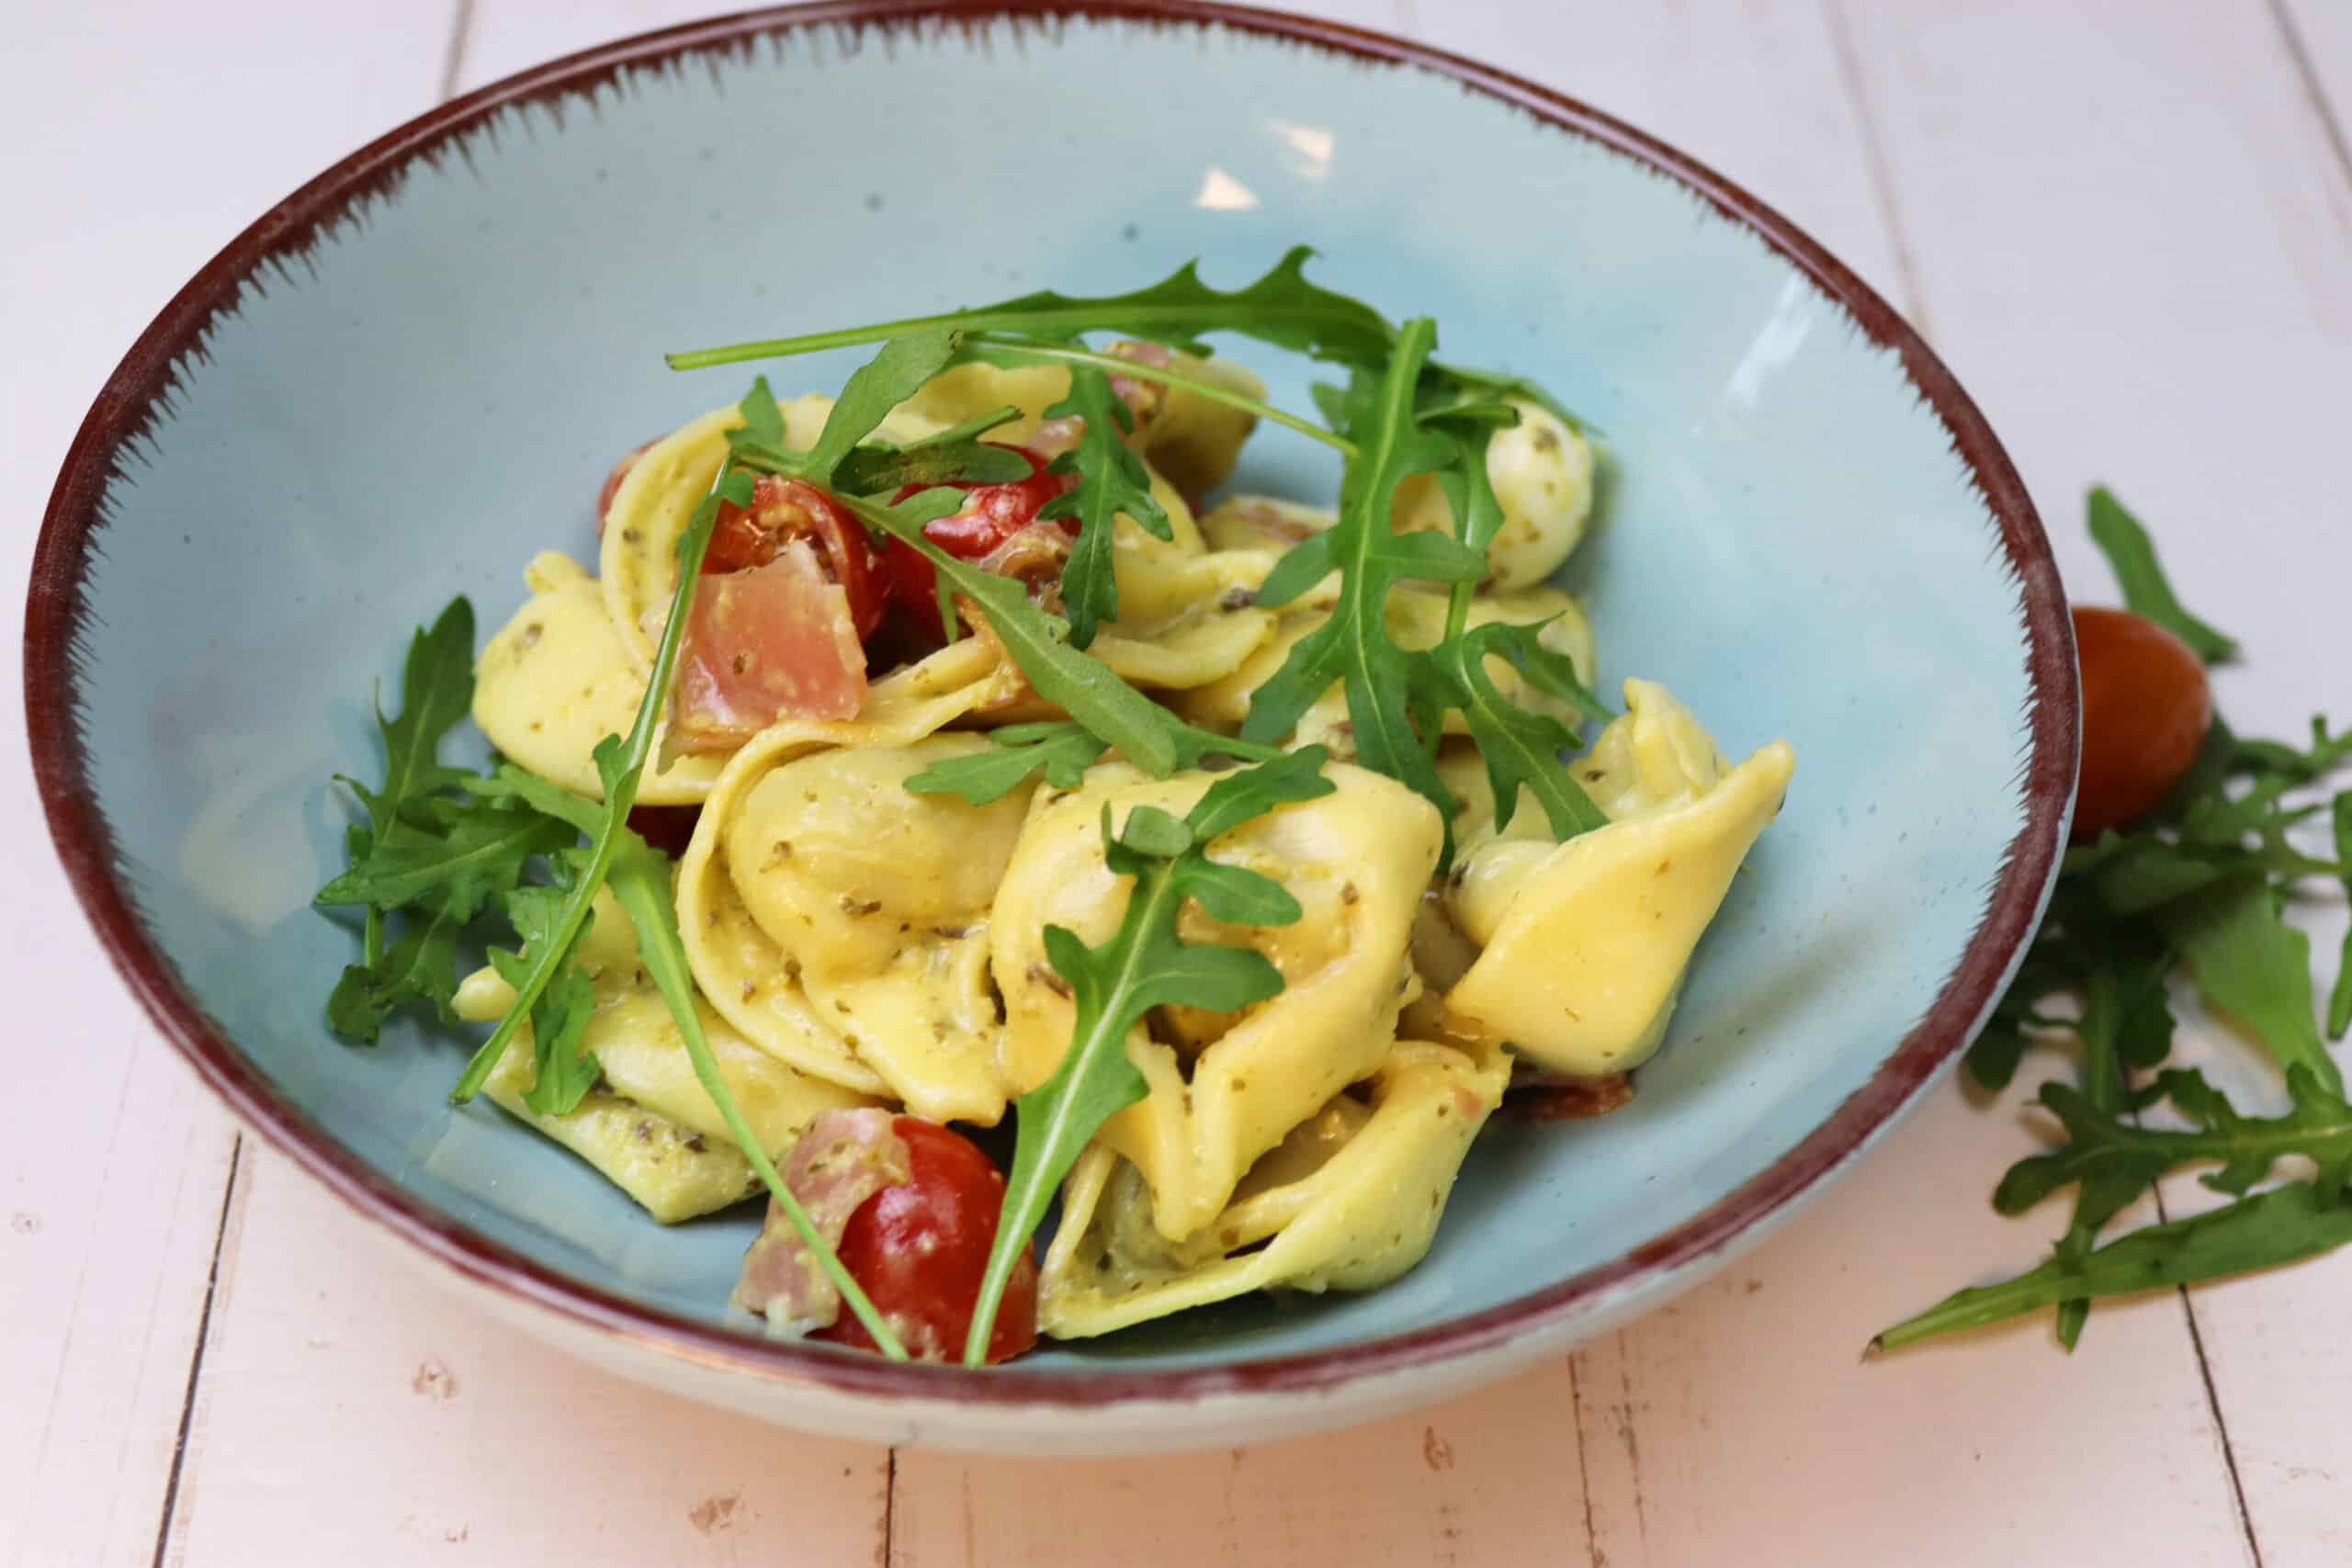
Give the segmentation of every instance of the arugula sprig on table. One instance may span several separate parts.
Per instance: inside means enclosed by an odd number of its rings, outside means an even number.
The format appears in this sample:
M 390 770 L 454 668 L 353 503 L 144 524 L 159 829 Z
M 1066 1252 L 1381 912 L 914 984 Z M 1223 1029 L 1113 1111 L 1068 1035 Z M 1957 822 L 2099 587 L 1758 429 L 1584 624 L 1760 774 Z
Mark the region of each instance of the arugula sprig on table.
M 1966 1059 L 1970 1074 L 1989 1089 L 2007 1086 L 2030 1045 L 2072 1042 L 2079 1051 L 2078 1082 L 2043 1084 L 2038 1098 L 2065 1135 L 2055 1150 L 2018 1161 L 1995 1190 L 1995 1209 L 2014 1215 L 2071 1186 L 2076 1203 L 2067 1230 L 2041 1267 L 1999 1284 L 1964 1290 L 1872 1340 L 1882 1349 L 2056 1304 L 2061 1344 L 2075 1345 L 2093 1299 L 2202 1280 L 2295 1260 L 2351 1240 L 2352 1107 L 2314 1013 L 2309 937 L 2284 919 L 2284 904 L 2308 878 L 2335 878 L 2352 892 L 2352 789 L 2318 803 L 2290 803 L 2352 753 L 2352 731 L 2335 737 L 2315 718 L 2311 747 L 2238 738 L 2217 716 L 2196 761 L 2165 801 L 2142 821 L 2067 851 L 2047 917 L 2015 980 Z M 2184 972 L 2204 1004 L 2262 1047 L 2280 1068 L 2290 1109 L 2271 1118 L 2245 1115 L 2198 1072 L 2165 1066 L 2177 1031 L 2166 980 Z M 2210 662 L 2233 656 L 2238 644 L 2186 609 L 2164 574 L 2146 530 L 2106 489 L 2090 493 L 2090 532 L 2114 568 L 2130 608 L 2172 631 Z M 2100 1246 L 2098 1237 L 2113 1218 L 2176 1169 L 2208 1165 L 2205 1184 L 2236 1200 L 2207 1213 L 2146 1226 Z M 2352 1023 L 2352 933 L 2347 935 L 2326 1021 L 2330 1039 Z M 2290 840 L 2289 829 L 2325 810 L 2334 831 L 2334 860 L 2308 854 Z M 2317 1175 L 2254 1191 L 2290 1155 L 2312 1160 Z M 2143 1115 L 2168 1108 L 2186 1127 L 2143 1126 Z
M 1109 941 L 1091 948 L 1068 928 L 1048 925 L 1042 934 L 1049 964 L 1071 988 L 1076 1010 L 1071 1043 L 1052 1077 L 1016 1100 L 1019 1135 L 1001 1217 L 965 1348 L 965 1365 L 982 1366 L 1006 1284 L 1078 1155 L 1110 1116 L 1145 1098 L 1148 1084 L 1126 1053 L 1128 1035 L 1154 1007 L 1182 1003 L 1220 1011 L 1238 1010 L 1279 994 L 1283 979 L 1270 960 L 1252 948 L 1184 942 L 1177 934 L 1178 919 L 1188 899 L 1221 923 L 1283 926 L 1301 919 L 1301 906 L 1281 884 L 1256 871 L 1211 860 L 1206 852 L 1217 837 L 1280 806 L 1329 795 L 1336 787 L 1321 772 L 1326 753 L 1311 746 L 1217 778 L 1182 818 L 1150 805 L 1134 807 L 1115 829 L 1107 803 L 1101 823 L 1106 865 L 1134 882 L 1120 925 Z

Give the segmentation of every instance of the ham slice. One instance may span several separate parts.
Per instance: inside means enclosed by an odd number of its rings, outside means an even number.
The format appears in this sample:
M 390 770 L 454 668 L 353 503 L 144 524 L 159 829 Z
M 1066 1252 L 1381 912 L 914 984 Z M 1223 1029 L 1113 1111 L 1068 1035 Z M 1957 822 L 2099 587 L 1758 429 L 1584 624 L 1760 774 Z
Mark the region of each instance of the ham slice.
M 807 541 L 797 539 L 786 543 L 768 564 L 701 580 L 680 652 L 673 708 L 673 737 L 681 750 L 729 751 L 782 717 L 853 719 L 863 706 L 866 689 L 865 659 L 844 590 L 829 580 Z
M 876 1193 L 909 1179 L 912 1171 L 910 1150 L 894 1130 L 895 1113 L 879 1108 L 827 1111 L 813 1120 L 792 1147 L 783 1171 L 786 1183 L 828 1246 L 837 1248 L 853 1215 Z M 770 1338 L 799 1337 L 834 1324 L 841 1315 L 841 1296 L 779 1205 L 771 1202 L 765 1224 L 747 1252 L 729 1303 L 763 1314 Z

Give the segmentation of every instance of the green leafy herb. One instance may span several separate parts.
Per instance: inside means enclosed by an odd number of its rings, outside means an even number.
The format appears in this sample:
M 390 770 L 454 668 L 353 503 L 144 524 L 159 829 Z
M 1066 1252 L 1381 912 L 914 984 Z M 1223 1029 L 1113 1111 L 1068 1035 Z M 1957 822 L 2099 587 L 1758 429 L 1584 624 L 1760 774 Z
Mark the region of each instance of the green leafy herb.
M 998 728 L 988 734 L 996 750 L 936 761 L 907 781 L 906 787 L 918 794 L 954 794 L 971 805 L 986 805 L 1018 787 L 1042 770 L 1047 784 L 1059 790 L 1079 787 L 1086 771 L 1111 748 L 1081 724 L 1071 721 L 1046 721 Z M 1177 749 L 1177 766 L 1192 767 L 1213 756 L 1264 761 L 1282 756 L 1280 749 L 1249 742 L 1179 723 L 1168 731 Z
M 2209 663 L 2229 659 L 2238 650 L 2235 641 L 2189 613 L 2181 605 L 2158 565 L 2152 539 L 2143 526 L 2104 486 L 2092 489 L 2089 497 L 2089 531 L 2116 574 L 2128 608 L 2173 632 Z
M 450 797 L 451 785 L 467 775 L 438 761 L 439 748 L 449 730 L 469 710 L 473 689 L 471 606 L 460 597 L 413 638 L 404 664 L 399 711 L 375 716 L 386 754 L 385 779 L 376 790 L 345 779 L 369 817 L 346 830 L 346 869 L 322 886 L 313 901 L 322 908 L 357 907 L 364 910 L 361 961 L 345 968 L 328 1000 L 329 1025 L 344 1038 L 372 1044 L 387 1020 L 404 1008 L 418 1007 L 446 1021 L 455 991 L 456 937 L 480 908 L 518 885 L 533 858 L 568 840 L 539 818 L 487 803 Z
M 480 1048 L 453 1089 L 450 1100 L 460 1104 L 477 1093 L 524 1021 L 531 1016 L 543 992 L 558 979 L 587 922 L 594 894 L 604 884 L 625 832 L 628 814 L 634 806 L 643 772 L 656 743 L 665 695 L 670 688 L 702 562 L 721 502 L 749 505 L 752 489 L 750 475 L 725 464 L 708 494 L 696 508 L 680 544 L 679 582 L 649 677 L 648 691 L 627 738 L 607 735 L 593 752 L 604 795 L 601 815 L 583 863 L 520 977 L 509 979 L 518 993 L 516 1002 Z M 745 400 L 747 421 L 764 385 Z
M 2286 1070 L 2306 1069 L 2333 1092 L 2342 1091 L 2341 1075 L 2323 1043 L 2313 1014 L 2308 936 L 2283 921 L 2267 879 L 2241 878 L 2165 909 L 2160 920 L 2178 947 L 2206 1005 L 2244 1023 Z
M 2341 1040 L 2352 1024 L 2352 928 L 2346 930 L 2336 978 L 2332 990 L 2328 1010 L 2327 1032 L 2330 1040 Z M 2348 898 L 2352 898 L 2352 790 L 2336 793 L 2332 804 L 2332 829 L 2339 873 Z
M 2060 1147 L 2013 1166 L 1994 1196 L 2000 1213 L 2017 1214 L 2071 1185 L 2076 1204 L 2067 1230 L 2042 1268 L 2004 1284 L 1962 1292 L 1874 1341 L 1885 1347 L 2056 1303 L 2060 1343 L 2073 1347 L 2093 1298 L 2287 1261 L 2346 1238 L 2344 1174 L 2352 1165 L 2352 1111 L 2313 1013 L 2309 938 L 2282 919 L 2284 898 L 2305 877 L 2352 874 L 2352 807 L 2336 804 L 2336 859 L 2313 857 L 2290 840 L 2290 830 L 2322 808 L 2290 800 L 2352 750 L 2316 719 L 2310 749 L 2238 737 L 2218 719 L 2186 776 L 2146 818 L 2067 852 L 2047 917 L 2013 983 L 1967 1057 L 1972 1075 L 1991 1089 L 2007 1085 L 2030 1044 L 2071 1042 L 2081 1053 L 2078 1084 L 2045 1083 L 2039 1099 L 2066 1135 Z M 2207 1008 L 2242 1026 L 2280 1066 L 2291 1108 L 2279 1117 L 2246 1117 L 2199 1074 L 2166 1067 L 2135 1089 L 2133 1076 L 2163 1068 L 2176 1035 L 2166 980 L 2185 969 Z M 2104 490 L 2092 493 L 2091 525 L 2136 610 L 2169 626 L 2208 658 L 2224 657 L 2235 644 L 2181 609 L 2144 531 Z M 2217 1163 L 2207 1183 L 2245 1201 L 2215 1214 L 2143 1228 L 2101 1248 L 2099 1233 L 2170 1170 Z M 2289 1154 L 2314 1161 L 2319 1180 L 2245 1198 Z M 2187 1130 L 2142 1127 L 2140 1112 L 2163 1100 L 2192 1125 Z M 2352 1010 L 2352 947 L 2335 995 Z
M 1156 776 L 1164 777 L 1176 767 L 1180 750 L 1174 733 L 1180 721 L 1125 682 L 1102 663 L 1069 643 L 1069 624 L 1032 604 L 1022 582 L 986 571 L 940 548 L 923 535 L 922 525 L 958 510 L 965 500 L 960 491 L 936 489 L 921 492 L 896 507 L 845 495 L 842 503 L 869 526 L 904 541 L 932 563 L 944 587 L 970 598 L 1037 694 Z
M 2193 1217 L 2143 1227 L 2073 1262 L 2054 1258 L 2036 1269 L 1999 1284 L 1962 1290 L 1930 1310 L 1882 1332 L 1870 1342 L 1872 1349 L 1892 1349 L 1941 1334 L 1986 1325 L 2073 1298 L 2102 1298 L 2192 1283 L 2291 1262 L 2352 1242 L 2352 1207 L 2304 1182 L 2293 1182 Z
M 1356 364 L 1377 364 L 1387 356 L 1393 333 L 1385 320 L 1367 305 L 1306 281 L 1303 269 L 1313 250 L 1298 245 L 1259 279 L 1238 290 L 1218 291 L 1203 283 L 1190 261 L 1159 283 L 1122 295 L 1082 299 L 1046 290 L 992 304 L 931 316 L 668 355 L 669 366 L 682 370 L 789 355 L 879 341 L 926 330 L 954 329 L 969 333 L 1014 334 L 1064 342 L 1088 332 L 1106 332 L 1195 349 L 1204 333 L 1231 332 L 1316 357 Z
M 1415 404 L 1421 369 L 1435 342 L 1434 323 L 1423 317 L 1406 323 L 1384 375 L 1354 377 L 1346 399 L 1343 427 L 1360 448 L 1343 480 L 1338 521 L 1287 552 L 1259 591 L 1259 604 L 1279 608 L 1338 569 L 1341 574 L 1339 598 L 1327 620 L 1292 647 L 1283 665 L 1255 691 L 1241 735 L 1257 742 L 1278 741 L 1336 680 L 1342 683 L 1363 764 L 1398 779 L 1436 804 L 1442 818 L 1451 821 L 1453 803 L 1430 755 L 1434 744 L 1413 725 L 1413 708 L 1442 708 L 1453 700 L 1433 660 L 1409 658 L 1389 634 L 1384 609 L 1390 589 L 1408 579 L 1474 583 L 1486 570 L 1485 556 L 1457 539 L 1435 533 L 1395 533 L 1388 519 L 1396 486 L 1407 477 L 1444 468 L 1459 457 L 1454 443 L 1418 423 Z
M 442 1021 L 449 1021 L 456 989 L 456 940 L 463 920 L 445 908 L 426 912 L 409 920 L 399 938 L 358 964 L 346 965 L 329 997 L 326 1012 L 331 1028 L 343 1038 L 365 1043 L 376 1043 L 383 1024 L 403 1006 L 422 1003 Z M 381 922 L 382 912 L 371 907 L 367 912 L 371 921 Z
M 1150 490 L 1151 477 L 1141 457 L 1124 437 L 1133 429 L 1133 414 L 1100 367 L 1080 364 L 1072 367 L 1069 395 L 1045 411 L 1047 418 L 1080 417 L 1077 446 L 1054 457 L 1048 471 L 1075 477 L 1074 487 L 1051 500 L 1037 514 L 1042 522 L 1067 517 L 1080 519 L 1080 527 L 1064 568 L 1061 592 L 1068 607 L 1071 643 L 1081 649 L 1091 642 L 1099 623 L 1116 618 L 1117 602 L 1113 550 L 1115 516 L 1124 513 L 1160 540 L 1173 540 L 1172 524 Z
M 1083 774 L 1109 748 L 1083 725 L 1068 721 L 1048 721 L 1000 728 L 990 733 L 993 750 L 936 761 L 907 780 L 906 788 L 919 794 L 954 794 L 973 806 L 984 805 L 1003 796 L 1042 771 L 1047 784 L 1057 789 L 1073 789 L 1082 782 Z
M 571 1112 L 594 1085 L 602 1070 L 595 1057 L 580 1047 L 581 1037 L 596 1004 L 593 984 L 566 950 L 559 953 L 553 973 L 528 1010 L 536 1064 L 535 1082 L 523 1098 L 539 1114 L 558 1116 Z M 492 947 L 487 953 L 494 972 L 519 991 L 559 939 L 567 897 L 585 869 L 585 858 L 575 848 L 548 858 L 557 874 L 557 884 L 519 886 L 505 896 L 505 913 L 525 944 L 520 953 Z M 556 822 L 569 839 L 576 837 L 565 823 Z M 593 922 L 593 914 L 578 929 L 582 935 Z
M 1216 779 L 1182 819 L 1153 807 L 1136 807 L 1115 834 L 1107 806 L 1102 828 L 1109 869 L 1135 881 L 1119 929 L 1102 946 L 1090 949 L 1066 927 L 1047 926 L 1043 934 L 1048 961 L 1072 989 L 1076 1011 L 1072 1041 L 1053 1076 L 1017 1100 L 1017 1147 L 996 1235 L 965 1350 L 966 1365 L 982 1365 L 1006 1283 L 1019 1257 L 1027 1249 L 1050 1201 L 1085 1145 L 1110 1116 L 1146 1097 L 1146 1081 L 1126 1054 L 1127 1035 L 1153 1007 L 1180 1003 L 1223 1010 L 1238 1010 L 1276 995 L 1283 985 L 1278 969 L 1254 949 L 1183 942 L 1177 935 L 1178 916 L 1188 897 L 1220 922 L 1283 925 L 1300 919 L 1300 905 L 1280 884 L 1252 870 L 1212 862 L 1205 852 L 1217 836 L 1281 805 L 1330 794 L 1335 786 L 1320 774 L 1325 752 L 1311 747 Z
M 893 409 L 911 396 L 953 360 L 962 334 L 949 329 L 929 329 L 888 340 L 875 358 L 851 375 L 834 401 L 818 438 L 806 457 L 812 482 L 830 487 L 836 469 L 855 446 L 886 420 Z

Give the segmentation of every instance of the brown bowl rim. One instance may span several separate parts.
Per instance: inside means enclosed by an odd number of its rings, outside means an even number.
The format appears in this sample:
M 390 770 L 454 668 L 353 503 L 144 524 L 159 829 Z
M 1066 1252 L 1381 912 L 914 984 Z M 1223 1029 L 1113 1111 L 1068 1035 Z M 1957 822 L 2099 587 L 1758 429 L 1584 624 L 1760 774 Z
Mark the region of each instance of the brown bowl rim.
M 24 655 L 26 709 L 37 784 L 62 863 L 105 949 L 164 1034 L 242 1120 L 351 1207 L 476 1283 L 664 1354 L 762 1379 L 863 1396 L 1050 1408 L 1323 1390 L 1476 1354 L 1560 1324 L 1602 1297 L 1683 1269 L 1787 1209 L 1885 1127 L 1962 1046 L 1992 1006 L 2035 926 L 2055 873 L 2073 792 L 2079 721 L 2071 624 L 2050 547 L 2020 478 L 1973 401 L 1897 311 L 1804 232 L 1735 183 L 1643 132 L 1569 97 L 1458 55 L 1346 24 L 1196 0 L 833 0 L 725 16 L 639 35 L 543 63 L 439 106 L 340 161 L 261 217 L 202 267 L 139 337 L 99 392 L 71 446 L 43 519 L 28 589 Z M 306 245 L 360 200 L 390 188 L 405 168 L 508 107 L 559 100 L 677 56 L 797 28 L 918 23 L 969 28 L 1001 18 L 1043 22 L 1080 17 L 1218 26 L 1380 63 L 1434 72 L 1671 177 L 1753 233 L 1845 307 L 1872 342 L 1895 351 L 1918 394 L 1937 412 L 1994 520 L 2018 583 L 2028 646 L 2030 750 L 2021 774 L 2027 808 L 1976 931 L 1929 1008 L 1864 1085 L 1775 1163 L 1691 1219 L 1609 1262 L 1472 1315 L 1353 1345 L 1216 1367 L 1074 1373 L 998 1369 L 981 1374 L 754 1337 L 676 1315 L 570 1279 L 455 1222 L 363 1163 L 276 1089 L 205 1019 L 136 918 L 86 773 L 74 650 L 88 613 L 82 591 L 106 488 L 124 444 L 141 434 L 177 363 L 258 268 Z

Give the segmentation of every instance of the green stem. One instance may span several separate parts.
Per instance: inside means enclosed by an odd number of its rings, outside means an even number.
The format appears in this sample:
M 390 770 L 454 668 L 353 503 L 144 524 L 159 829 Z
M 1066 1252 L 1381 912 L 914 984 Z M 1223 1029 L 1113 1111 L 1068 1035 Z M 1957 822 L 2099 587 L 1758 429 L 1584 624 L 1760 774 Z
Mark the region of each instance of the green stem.
M 708 494 L 698 508 L 680 546 L 679 581 L 656 654 L 646 694 L 622 748 L 618 767 L 608 778 L 600 829 L 594 837 L 590 862 L 575 880 L 550 941 L 539 952 L 514 1003 L 473 1057 L 450 1094 L 451 1103 L 463 1104 L 476 1095 L 570 953 L 588 917 L 596 891 L 605 884 L 653 745 L 718 507 L 720 487 L 734 465 L 723 462 Z
M 1059 1081 L 1073 1080 L 1102 1052 L 1124 1050 L 1130 998 L 1139 981 L 1148 946 L 1141 933 L 1172 923 L 1182 887 L 1170 863 L 1155 862 L 1139 873 L 1115 942 L 1125 957 L 1089 1028 L 1075 1036 L 1057 1073 L 1035 1093 L 1045 1098 Z M 1057 1185 L 1040 1181 L 1010 1190 L 976 1303 L 964 1354 L 965 1366 L 984 1366 L 988 1346 L 1010 1276 L 1038 1227 Z M 1016 1172 L 1066 1169 L 1100 1126 L 1100 1121 L 1081 1124 L 1080 1094 L 1051 1095 L 1052 1114 L 1033 1126 L 1024 1117 L 1020 1125 Z
M 701 1024 L 693 981 L 684 960 L 673 908 L 662 896 L 663 886 L 649 876 L 631 874 L 616 877 L 612 888 L 637 930 L 641 957 L 669 1007 L 695 1074 L 749 1162 L 851 1311 L 888 1359 L 908 1359 L 904 1346 L 815 1226 L 779 1173 L 743 1114 L 724 1078 Z
M 1043 361 L 1087 365 L 1136 380 L 1151 382 L 1186 390 L 1207 400 L 1267 420 L 1310 437 L 1351 458 L 1355 453 L 1354 444 L 1320 425 L 1229 388 L 1164 367 L 1154 366 L 1076 345 L 1051 344 L 990 334 L 977 334 L 966 340 L 970 347 Z

